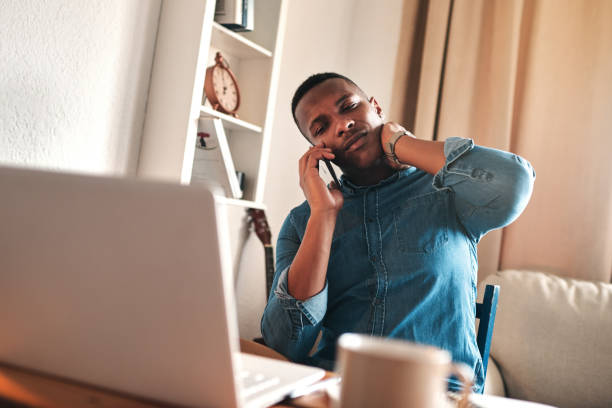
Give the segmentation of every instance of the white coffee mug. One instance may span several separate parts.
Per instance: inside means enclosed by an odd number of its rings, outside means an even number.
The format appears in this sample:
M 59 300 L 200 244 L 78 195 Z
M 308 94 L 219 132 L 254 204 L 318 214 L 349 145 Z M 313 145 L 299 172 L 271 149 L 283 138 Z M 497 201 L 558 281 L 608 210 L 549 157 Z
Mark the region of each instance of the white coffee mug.
M 455 374 L 463 384 L 464 394 L 461 399 L 463 403 L 467 402 L 467 396 L 471 390 L 473 373 L 466 364 L 452 364 L 450 352 L 435 347 L 416 344 L 405 341 L 388 339 L 359 334 L 343 334 L 338 341 L 338 355 L 336 369 L 342 378 L 340 389 L 339 406 L 349 408 L 395 407 L 410 408 L 436 408 L 449 406 L 446 397 L 447 379 L 450 374 Z

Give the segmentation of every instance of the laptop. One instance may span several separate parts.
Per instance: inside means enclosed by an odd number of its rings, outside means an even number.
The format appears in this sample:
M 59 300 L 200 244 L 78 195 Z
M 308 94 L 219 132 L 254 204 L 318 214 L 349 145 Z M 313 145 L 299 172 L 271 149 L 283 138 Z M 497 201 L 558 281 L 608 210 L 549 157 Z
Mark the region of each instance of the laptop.
M 227 228 L 224 205 L 205 188 L 126 179 L 66 174 L 0 167 L 0 331 L 0 361 L 6 363 L 152 400 L 184 406 L 229 407 L 258 407 L 273 404 L 295 390 L 319 380 L 325 373 L 320 369 L 240 353 Z

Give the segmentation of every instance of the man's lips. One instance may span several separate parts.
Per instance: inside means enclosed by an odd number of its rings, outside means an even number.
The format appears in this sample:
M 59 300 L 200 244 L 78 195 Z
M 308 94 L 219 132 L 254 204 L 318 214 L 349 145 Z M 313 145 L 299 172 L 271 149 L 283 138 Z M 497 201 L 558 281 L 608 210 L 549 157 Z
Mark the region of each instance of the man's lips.
M 344 144 L 343 149 L 344 151 L 348 151 L 352 145 L 362 138 L 366 136 L 367 135 L 367 131 L 362 131 L 357 133 L 356 133 L 348 139 L 346 143 Z

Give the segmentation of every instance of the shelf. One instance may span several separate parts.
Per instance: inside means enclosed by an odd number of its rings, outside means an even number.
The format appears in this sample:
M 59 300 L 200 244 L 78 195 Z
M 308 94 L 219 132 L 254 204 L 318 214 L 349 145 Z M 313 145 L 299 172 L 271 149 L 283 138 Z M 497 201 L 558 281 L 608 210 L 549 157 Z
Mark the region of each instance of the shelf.
M 221 196 L 215 196 L 215 201 L 218 203 L 230 205 L 241 206 L 247 208 L 254 208 L 259 209 L 266 210 L 266 206 L 264 204 L 252 201 L 246 200 L 229 198 Z
M 258 58 L 272 58 L 272 52 L 213 21 L 212 37 L 211 44 L 215 47 L 232 55 L 239 58 L 249 59 Z
M 218 118 L 223 120 L 224 124 L 227 129 L 232 130 L 244 131 L 246 130 L 258 133 L 263 132 L 261 127 L 215 110 L 207 106 L 201 106 L 200 111 L 200 117 L 205 118 Z

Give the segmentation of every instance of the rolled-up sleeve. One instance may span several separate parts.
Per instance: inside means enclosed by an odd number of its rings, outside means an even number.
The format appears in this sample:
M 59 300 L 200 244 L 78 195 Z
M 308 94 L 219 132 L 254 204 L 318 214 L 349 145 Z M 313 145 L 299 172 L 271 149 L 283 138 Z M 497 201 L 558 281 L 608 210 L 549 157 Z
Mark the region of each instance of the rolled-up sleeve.
M 450 138 L 445 141 L 444 152 L 446 159 L 445 165 L 434 177 L 433 186 L 437 189 L 451 189 L 454 193 L 455 206 L 458 218 L 470 237 L 477 243 L 489 230 L 503 227 L 514 221 L 524 210 L 531 196 L 535 177 L 535 171 L 529 162 L 518 155 L 495 149 L 478 146 L 470 139 Z
M 327 308 L 327 298 L 328 290 L 327 281 L 322 291 L 306 300 L 298 300 L 289 294 L 288 287 L 288 271 L 299 248 L 301 241 L 292 220 L 291 212 L 282 225 L 277 242 L 276 272 L 271 291 L 261 322 L 261 331 L 266 344 L 287 357 L 292 361 L 301 362 L 305 360 L 315 341 L 320 330 Z

